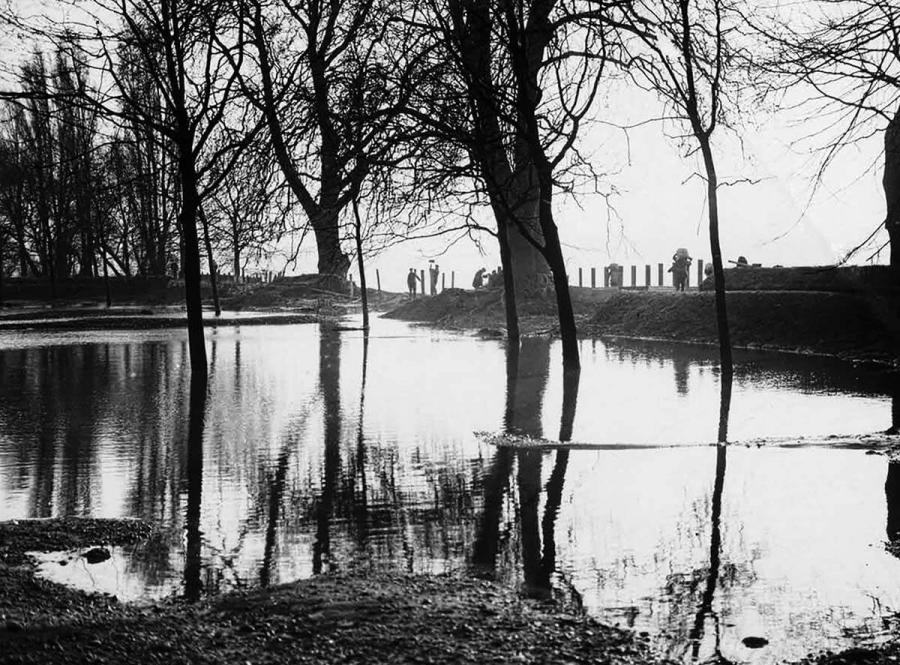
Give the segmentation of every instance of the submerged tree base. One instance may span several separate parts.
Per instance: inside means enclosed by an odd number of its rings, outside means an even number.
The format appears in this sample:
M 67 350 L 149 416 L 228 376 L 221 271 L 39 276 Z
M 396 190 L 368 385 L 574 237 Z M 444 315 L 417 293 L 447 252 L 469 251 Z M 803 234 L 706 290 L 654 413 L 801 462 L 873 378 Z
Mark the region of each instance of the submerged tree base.
M 0 626 L 0 663 L 132 662 L 139 653 L 141 662 L 188 663 L 222 662 L 283 663 L 529 662 L 538 663 L 600 662 L 633 663 L 656 662 L 645 643 L 622 630 L 602 626 L 576 609 L 523 598 L 514 590 L 492 582 L 455 575 L 424 576 L 377 574 L 327 575 L 266 590 L 237 593 L 192 604 L 175 600 L 139 607 L 119 604 L 107 597 L 79 593 L 33 578 L 19 547 L 15 556 L 6 557 L 0 567 L 0 601 L 5 625 Z M 33 533 L 28 546 L 57 547 L 86 542 L 78 533 L 78 520 L 56 521 L 55 537 L 41 541 Z M 13 531 L 41 530 L 48 522 L 24 522 L 15 527 L 0 522 L 0 533 L 6 539 Z M 117 538 L 103 539 L 102 530 L 94 532 L 101 542 L 116 542 Z

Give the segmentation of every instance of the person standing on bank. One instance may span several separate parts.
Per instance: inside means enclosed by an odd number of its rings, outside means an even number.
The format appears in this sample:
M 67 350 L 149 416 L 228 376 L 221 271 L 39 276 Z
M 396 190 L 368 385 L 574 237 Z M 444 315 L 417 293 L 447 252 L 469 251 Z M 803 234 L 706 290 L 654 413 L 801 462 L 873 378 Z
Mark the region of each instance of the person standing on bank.
M 411 267 L 407 276 L 407 283 L 410 299 L 414 299 L 416 296 L 417 285 L 417 281 L 421 281 L 421 277 L 416 273 L 415 269 Z
M 437 284 L 439 273 L 439 267 L 432 259 L 429 263 L 430 291 L 430 295 L 433 296 L 437 295 Z
M 686 249 L 682 248 L 678 248 L 673 256 L 673 263 L 668 272 L 673 273 L 675 291 L 685 291 L 687 281 L 692 259 Z
M 483 281 L 486 270 L 483 266 L 476 273 L 473 280 L 472 286 L 476 289 L 481 289 L 483 286 Z

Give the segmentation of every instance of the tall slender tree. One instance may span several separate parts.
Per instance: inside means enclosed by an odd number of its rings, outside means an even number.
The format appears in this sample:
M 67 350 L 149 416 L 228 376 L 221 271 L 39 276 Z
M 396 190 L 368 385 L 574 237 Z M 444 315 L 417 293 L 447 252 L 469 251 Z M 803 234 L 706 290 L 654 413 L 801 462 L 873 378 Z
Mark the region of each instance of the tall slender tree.
M 666 113 L 684 126 L 700 151 L 706 188 L 710 245 L 714 274 L 716 315 L 723 386 L 730 383 L 733 372 L 733 364 L 725 294 L 725 280 L 719 234 L 718 178 L 713 141 L 714 132 L 723 120 L 730 100 L 728 96 L 733 89 L 733 67 L 736 49 L 732 41 L 736 37 L 741 18 L 725 0 L 643 0 L 634 4 L 629 19 L 640 46 L 634 54 L 632 73 L 639 85 L 658 94 L 666 108 Z

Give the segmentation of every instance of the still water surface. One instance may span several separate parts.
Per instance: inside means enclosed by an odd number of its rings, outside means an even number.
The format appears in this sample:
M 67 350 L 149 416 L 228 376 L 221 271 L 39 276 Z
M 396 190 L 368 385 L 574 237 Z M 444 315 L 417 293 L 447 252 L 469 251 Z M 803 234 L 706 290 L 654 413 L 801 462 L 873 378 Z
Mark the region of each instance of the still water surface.
M 288 581 L 339 570 L 460 571 L 493 576 L 537 595 L 553 594 L 606 621 L 650 632 L 658 647 L 679 660 L 706 659 L 717 654 L 734 661 L 770 662 L 877 638 L 900 605 L 900 562 L 887 546 L 900 525 L 900 465 L 862 451 L 819 446 L 715 449 L 691 444 L 716 439 L 719 389 L 714 350 L 643 343 L 581 342 L 583 368 L 578 386 L 564 385 L 558 344 L 545 338 L 526 339 L 510 376 L 503 343 L 376 319 L 367 345 L 360 331 L 308 325 L 218 327 L 207 334 L 212 373 L 202 411 L 192 419 L 186 337 L 182 330 L 69 333 L 0 333 L 0 518 L 65 516 L 140 517 L 161 526 L 158 538 L 134 548 L 115 548 L 108 562 L 89 566 L 77 552 L 43 555 L 42 575 L 137 601 L 174 594 L 193 595 Z M 876 432 L 889 426 L 896 380 L 885 372 L 789 355 L 740 353 L 737 360 L 729 439 Z M 503 431 L 619 446 L 614 449 L 537 452 L 498 449 L 481 442 L 474 431 Z M 752 651 L 740 642 L 745 636 L 765 636 L 770 646 Z

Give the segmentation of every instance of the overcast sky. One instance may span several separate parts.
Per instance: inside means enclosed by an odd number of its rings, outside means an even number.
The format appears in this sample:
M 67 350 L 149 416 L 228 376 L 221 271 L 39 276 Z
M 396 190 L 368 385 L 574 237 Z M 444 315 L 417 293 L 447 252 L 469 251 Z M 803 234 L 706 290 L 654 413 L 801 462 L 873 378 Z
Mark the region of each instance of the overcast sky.
M 862 241 L 884 218 L 885 206 L 881 183 L 881 134 L 840 154 L 813 195 L 813 185 L 820 161 L 817 137 L 801 141 L 817 123 L 790 111 L 749 115 L 738 130 L 720 132 L 716 138 L 719 180 L 736 184 L 719 188 L 720 233 L 724 259 L 736 260 L 739 254 L 764 265 L 826 265 L 838 261 L 849 249 Z M 702 172 L 699 155 L 685 157 L 686 145 L 670 137 L 676 128 L 655 123 L 629 131 L 627 144 L 623 133 L 597 128 L 588 138 L 596 170 L 609 173 L 607 179 L 619 192 L 608 201 L 616 211 L 610 214 L 603 196 L 581 196 L 577 202 L 557 195 L 555 212 L 573 285 L 577 283 L 577 267 L 584 267 L 586 283 L 590 268 L 614 263 L 643 265 L 669 261 L 676 247 L 686 247 L 695 258 L 710 261 L 705 181 L 693 174 Z M 457 285 L 468 286 L 478 266 L 494 267 L 500 262 L 495 240 L 486 236 L 483 244 L 488 253 L 483 259 L 471 242 L 464 240 L 437 257 L 447 244 L 442 241 L 418 241 L 395 246 L 370 262 L 381 269 L 383 287 L 403 291 L 408 267 L 424 267 L 433 256 L 446 271 L 455 270 L 464 277 Z M 610 110 L 610 116 L 651 114 L 655 99 L 641 96 L 628 100 L 629 109 Z M 868 251 L 861 251 L 851 263 L 861 263 L 887 239 L 883 231 Z M 315 254 L 311 250 L 299 267 L 303 273 L 314 268 Z M 878 262 L 887 263 L 889 253 L 885 248 Z M 638 284 L 643 284 L 643 268 L 638 269 Z
M 886 209 L 880 183 L 882 134 L 842 152 L 810 199 L 820 158 L 813 150 L 828 139 L 797 141 L 815 132 L 817 119 L 777 108 L 731 114 L 736 126 L 733 130 L 717 130 L 714 138 L 719 176 L 723 182 L 748 180 L 720 189 L 720 234 L 725 259 L 735 260 L 740 254 L 763 265 L 823 265 L 835 262 L 870 233 L 882 220 Z M 603 188 L 618 191 L 609 200 L 597 195 L 555 198 L 555 212 L 573 285 L 577 280 L 577 267 L 588 269 L 613 262 L 642 265 L 668 261 L 677 247 L 686 247 L 695 258 L 709 261 L 705 182 L 694 174 L 703 171 L 698 155 L 685 156 L 693 141 L 680 142 L 670 137 L 679 129 L 673 124 L 652 123 L 627 132 L 599 125 L 584 132 L 583 146 L 597 172 L 606 173 Z M 447 271 L 456 270 L 458 286 L 468 286 L 476 269 L 500 264 L 495 239 L 483 237 L 484 257 L 469 239 L 448 248 L 446 239 L 405 242 L 371 259 L 371 267 L 380 269 L 383 288 L 405 291 L 405 276 L 409 267 L 424 268 L 432 257 Z M 659 114 L 659 103 L 649 94 L 625 91 L 620 87 L 601 101 L 598 119 L 620 124 L 636 123 Z M 315 272 L 315 244 L 310 233 L 293 273 Z M 0 51 L 9 65 L 16 60 L 11 54 L 31 51 L 12 35 L 0 36 Z M 861 251 L 851 263 L 862 262 L 887 239 L 883 231 L 868 250 Z M 33 0 L 13 0 L 13 5 L 32 13 L 43 5 Z M 268 267 L 280 271 L 284 260 L 276 259 Z M 885 264 L 889 255 L 885 249 L 876 261 Z

